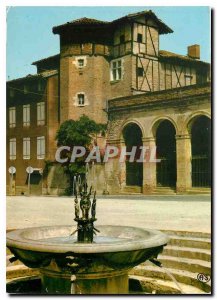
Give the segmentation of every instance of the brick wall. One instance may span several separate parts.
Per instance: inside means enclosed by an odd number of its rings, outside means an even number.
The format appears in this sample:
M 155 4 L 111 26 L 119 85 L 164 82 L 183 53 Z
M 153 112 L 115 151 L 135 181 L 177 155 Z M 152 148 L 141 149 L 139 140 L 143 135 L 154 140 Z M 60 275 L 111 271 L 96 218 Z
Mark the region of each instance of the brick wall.
M 36 94 L 29 93 L 23 97 L 25 101 L 22 103 L 22 97 L 14 98 L 13 101 L 8 100 L 7 105 L 7 139 L 6 143 L 7 147 L 7 168 L 6 177 L 8 187 L 10 182 L 10 176 L 8 170 L 9 166 L 14 166 L 16 169 L 16 175 L 14 176 L 16 188 L 16 193 L 26 192 L 27 188 L 27 181 L 28 177 L 26 171 L 26 167 L 31 166 L 34 168 L 43 169 L 45 165 L 45 160 L 54 158 L 55 148 L 55 143 L 54 139 L 58 125 L 58 76 L 52 76 L 54 77 L 47 78 L 45 90 L 43 92 Z M 37 102 L 45 102 L 45 125 L 37 125 Z M 41 136 L 45 136 L 45 159 L 40 159 L 37 158 L 37 137 Z M 23 127 L 23 104 L 30 104 L 30 127 Z M 8 116 L 9 112 L 9 107 L 14 106 L 16 107 L 16 128 L 9 128 Z M 23 159 L 23 138 L 28 137 L 30 138 L 30 159 Z M 16 160 L 10 160 L 9 153 L 9 140 L 12 138 L 16 138 Z M 29 91 L 31 91 L 31 83 L 29 86 Z M 39 189 L 41 190 L 41 186 L 39 185 Z

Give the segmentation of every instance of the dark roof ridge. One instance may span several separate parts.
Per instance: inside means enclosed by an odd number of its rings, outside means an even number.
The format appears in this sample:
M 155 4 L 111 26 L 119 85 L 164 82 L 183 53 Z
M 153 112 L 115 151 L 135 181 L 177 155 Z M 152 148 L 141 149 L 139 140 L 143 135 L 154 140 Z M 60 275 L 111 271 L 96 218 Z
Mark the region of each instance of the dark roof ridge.
M 44 58 L 41 59 L 36 61 L 32 62 L 32 65 L 36 65 L 41 62 L 54 58 L 58 58 L 60 56 L 60 52 L 59 54 L 57 54 Z
M 159 28 L 159 32 L 160 34 L 171 33 L 174 31 L 162 21 L 158 18 L 152 10 L 145 10 L 143 11 L 129 14 L 120 18 L 116 19 L 112 21 L 104 21 L 88 18 L 85 17 L 68 22 L 61 25 L 55 26 L 53 28 L 53 33 L 56 34 L 60 33 L 61 29 L 67 26 L 88 25 L 103 25 L 107 26 L 112 25 L 116 23 L 131 19 L 144 15 L 151 18 L 158 24 Z
M 178 54 L 170 51 L 164 50 L 159 50 L 159 57 L 166 59 L 177 59 L 186 60 L 192 62 L 201 63 L 209 65 L 210 63 L 203 61 L 199 59 L 195 59 L 191 57 L 187 56 L 189 55 Z

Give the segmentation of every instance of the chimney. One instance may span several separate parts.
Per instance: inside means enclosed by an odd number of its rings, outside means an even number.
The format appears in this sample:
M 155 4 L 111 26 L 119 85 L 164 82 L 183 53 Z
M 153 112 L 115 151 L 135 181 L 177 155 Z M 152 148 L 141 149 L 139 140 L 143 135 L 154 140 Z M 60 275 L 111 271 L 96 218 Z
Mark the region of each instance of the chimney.
M 200 45 L 195 44 L 195 45 L 188 46 L 188 56 L 191 58 L 196 59 L 200 59 Z

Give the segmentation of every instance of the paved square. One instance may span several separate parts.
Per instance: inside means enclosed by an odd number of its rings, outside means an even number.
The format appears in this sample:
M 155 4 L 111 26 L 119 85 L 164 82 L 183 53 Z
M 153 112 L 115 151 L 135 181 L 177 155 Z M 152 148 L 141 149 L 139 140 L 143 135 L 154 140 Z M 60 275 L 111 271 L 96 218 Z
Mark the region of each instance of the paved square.
M 183 231 L 204 232 L 211 233 L 211 201 L 209 195 L 157 196 L 121 196 L 98 196 L 96 216 L 97 218 L 96 225 L 126 225 L 146 228 Z M 33 196 L 29 197 L 25 196 L 17 196 L 13 197 L 7 197 L 7 229 L 24 228 L 28 227 L 56 225 L 65 225 L 70 224 L 75 225 L 74 216 L 74 199 L 71 197 L 59 197 L 43 196 L 39 197 Z

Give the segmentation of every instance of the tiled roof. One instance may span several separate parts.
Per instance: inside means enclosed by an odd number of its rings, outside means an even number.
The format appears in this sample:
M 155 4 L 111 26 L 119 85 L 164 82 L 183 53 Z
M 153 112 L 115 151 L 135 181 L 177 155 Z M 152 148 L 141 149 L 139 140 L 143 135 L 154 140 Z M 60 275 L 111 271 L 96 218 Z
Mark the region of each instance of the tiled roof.
M 49 60 L 58 59 L 60 56 L 60 54 L 55 54 L 57 55 L 50 56 L 34 62 L 33 61 L 32 65 L 37 65 L 39 63 L 44 62 Z
M 84 18 L 77 19 L 70 22 L 65 23 L 68 24 L 95 24 L 93 25 L 98 24 L 106 24 L 110 22 L 104 21 L 103 21 L 95 19 L 83 17 Z
M 187 61 L 188 63 L 190 62 L 199 63 L 208 64 L 209 66 L 209 63 L 201 61 L 201 60 L 194 59 L 188 56 L 178 54 L 164 50 L 159 50 L 159 57 L 165 59 L 174 60 L 172 61 L 178 60 Z
M 160 34 L 171 33 L 174 31 L 163 22 L 150 10 L 147 11 L 144 11 L 127 15 L 118 19 L 114 20 L 110 22 L 93 19 L 84 17 L 84 18 L 77 19 L 58 26 L 53 27 L 53 33 L 60 33 L 61 30 L 66 27 L 71 26 L 71 27 L 76 26 L 88 25 L 101 26 L 111 26 L 111 27 L 117 23 L 123 22 L 127 20 L 131 20 L 136 18 L 140 16 L 144 16 L 153 20 L 158 24 Z
M 153 20 L 158 24 L 159 28 L 159 32 L 160 34 L 171 33 L 174 31 L 161 20 L 158 18 L 152 10 L 145 10 L 140 12 L 129 14 L 128 15 L 123 17 L 119 19 L 114 20 L 112 23 L 114 23 L 122 21 L 126 19 L 132 19 L 136 18 L 140 16 L 144 16 Z
M 35 80 L 35 79 L 51 77 L 52 76 L 58 74 L 58 71 L 56 70 L 50 70 L 46 71 L 42 73 L 33 74 L 32 76 L 32 74 L 28 74 L 27 76 L 15 79 L 9 80 L 6 82 L 10 84 L 11 83 L 16 83 L 20 81 L 20 82 L 25 81 L 25 82 L 28 81 Z
M 28 74 L 27 76 L 15 79 L 9 80 L 8 79 L 7 83 L 11 83 L 21 81 L 31 80 L 36 79 L 41 77 L 42 79 L 42 75 L 41 74 L 37 74 L 31 75 L 33 74 Z
M 211 95 L 211 83 L 206 83 L 201 85 L 195 85 L 184 87 L 175 88 L 167 90 L 152 92 L 135 95 L 131 96 L 112 99 L 108 101 L 109 111 L 122 110 L 128 109 L 131 107 L 136 107 L 148 104 L 152 104 L 156 102 L 174 101 L 175 100 L 180 101 L 187 98 L 193 98 L 197 96 Z
M 59 33 L 59 29 L 60 30 L 63 28 L 70 26 L 72 27 L 77 26 L 88 25 L 101 26 L 109 24 L 110 22 L 99 20 L 94 19 L 90 18 L 82 17 L 84 18 L 77 19 L 63 24 L 58 26 L 53 27 L 53 33 Z

